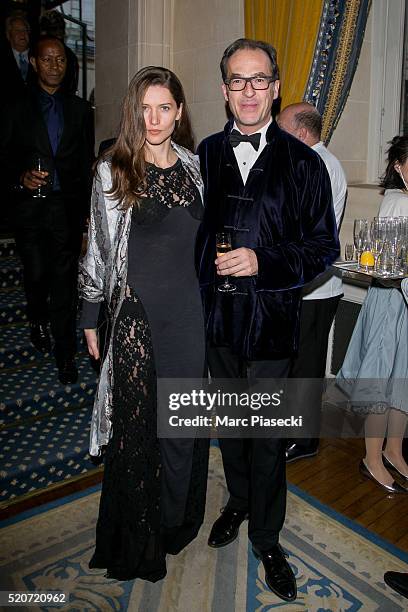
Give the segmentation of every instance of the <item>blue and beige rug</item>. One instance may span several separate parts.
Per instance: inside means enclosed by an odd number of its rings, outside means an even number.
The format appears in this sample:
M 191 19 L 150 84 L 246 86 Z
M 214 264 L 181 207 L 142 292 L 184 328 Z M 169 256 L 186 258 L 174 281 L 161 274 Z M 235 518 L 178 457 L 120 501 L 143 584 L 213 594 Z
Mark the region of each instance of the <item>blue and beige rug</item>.
M 297 490 L 289 491 L 287 519 L 281 540 L 297 578 L 299 593 L 297 601 L 290 604 L 279 601 L 265 586 L 263 568 L 253 556 L 248 543 L 245 523 L 241 529 L 240 538 L 230 546 L 216 551 L 205 545 L 210 527 L 225 499 L 225 489 L 219 450 L 212 446 L 207 509 L 205 523 L 198 538 L 178 556 L 169 558 L 167 579 L 153 585 L 142 581 L 122 582 L 106 579 L 102 570 L 89 570 L 87 565 L 93 549 L 94 530 L 98 507 L 99 489 L 95 488 L 4 522 L 0 531 L 0 590 L 48 590 L 59 589 L 70 594 L 70 603 L 58 610 L 157 612 L 263 612 L 280 609 L 296 612 L 374 611 L 393 612 L 406 610 L 407 601 L 389 589 L 382 581 L 385 570 L 408 571 L 406 555 L 348 521 L 344 521 L 325 507 L 306 498 Z M 52 611 L 51 605 L 39 609 Z
M 82 332 L 78 330 L 78 357 L 79 379 L 76 384 L 64 386 L 59 383 L 57 369 L 52 355 L 39 353 L 31 343 L 26 313 L 26 302 L 22 282 L 22 267 L 12 240 L 0 238 L 0 510 L 18 500 L 32 496 L 51 486 L 56 487 L 94 471 L 95 467 L 88 456 L 89 426 L 96 383 L 96 377 L 82 342 Z

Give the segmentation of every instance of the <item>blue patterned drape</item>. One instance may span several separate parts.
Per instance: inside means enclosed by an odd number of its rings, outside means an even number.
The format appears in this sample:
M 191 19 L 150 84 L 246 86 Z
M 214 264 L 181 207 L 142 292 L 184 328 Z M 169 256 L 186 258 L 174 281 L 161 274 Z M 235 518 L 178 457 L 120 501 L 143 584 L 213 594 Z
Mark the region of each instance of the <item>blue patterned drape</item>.
M 305 94 L 303 99 L 317 106 L 323 118 L 323 126 L 322 139 L 327 143 L 330 139 L 340 117 L 348 96 L 358 61 L 368 16 L 372 0 L 324 0 L 320 25 L 314 56 Z

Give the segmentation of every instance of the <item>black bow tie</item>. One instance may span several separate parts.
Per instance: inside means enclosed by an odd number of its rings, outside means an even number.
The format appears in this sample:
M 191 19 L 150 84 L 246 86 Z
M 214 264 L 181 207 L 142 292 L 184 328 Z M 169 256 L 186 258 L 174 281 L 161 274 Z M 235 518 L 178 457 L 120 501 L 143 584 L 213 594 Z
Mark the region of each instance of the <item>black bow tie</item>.
M 235 129 L 230 132 L 229 138 L 230 144 L 234 147 L 238 146 L 242 142 L 249 142 L 257 152 L 260 144 L 261 135 L 260 133 L 256 133 L 249 135 L 242 134 Z

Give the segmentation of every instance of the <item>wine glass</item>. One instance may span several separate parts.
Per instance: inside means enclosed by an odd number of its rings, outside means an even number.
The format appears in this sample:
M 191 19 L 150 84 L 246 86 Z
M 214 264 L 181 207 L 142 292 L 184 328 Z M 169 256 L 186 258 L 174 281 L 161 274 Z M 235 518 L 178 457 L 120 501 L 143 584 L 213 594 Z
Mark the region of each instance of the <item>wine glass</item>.
M 44 160 L 40 157 L 38 157 L 37 159 L 36 157 L 35 165 L 34 169 L 39 172 L 44 172 L 48 171 L 46 169 Z M 45 198 L 46 196 L 42 191 L 42 187 L 43 186 L 39 185 L 33 195 L 34 198 Z
M 357 268 L 360 269 L 360 258 L 363 251 L 364 251 L 365 245 L 367 241 L 368 223 L 367 219 L 355 219 L 354 224 L 353 234 L 354 240 L 354 245 L 356 250 L 357 256 Z
M 216 243 L 217 257 L 223 256 L 228 252 L 232 250 L 232 246 L 231 237 L 230 233 L 226 232 L 220 232 L 216 234 Z M 236 291 L 236 286 L 230 283 L 228 275 L 222 284 L 218 286 L 218 291 L 223 292 L 232 292 Z

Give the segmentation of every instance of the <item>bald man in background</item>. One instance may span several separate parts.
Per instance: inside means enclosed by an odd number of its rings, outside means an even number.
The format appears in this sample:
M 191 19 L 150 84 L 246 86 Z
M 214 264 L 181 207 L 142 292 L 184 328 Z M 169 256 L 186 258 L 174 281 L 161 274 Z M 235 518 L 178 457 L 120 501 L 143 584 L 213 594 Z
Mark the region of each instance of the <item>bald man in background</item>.
M 331 269 L 303 288 L 303 294 L 300 327 L 299 352 L 291 367 L 290 378 L 305 379 L 297 384 L 296 395 L 300 407 L 307 397 L 309 404 L 320 425 L 321 402 L 326 366 L 328 339 L 331 327 L 340 299 L 343 294 L 341 276 L 337 276 Z M 339 230 L 344 211 L 347 193 L 347 182 L 340 162 L 325 146 L 321 140 L 322 119 L 318 110 L 309 103 L 303 102 L 290 105 L 283 109 L 277 119 L 279 127 L 294 136 L 313 149 L 322 159 L 329 173 L 332 190 L 334 210 L 338 229 Z M 319 438 L 304 438 L 288 440 L 286 455 L 287 464 L 302 458 L 315 456 L 318 452 Z M 308 379 L 321 379 L 321 384 L 314 380 L 308 383 Z

